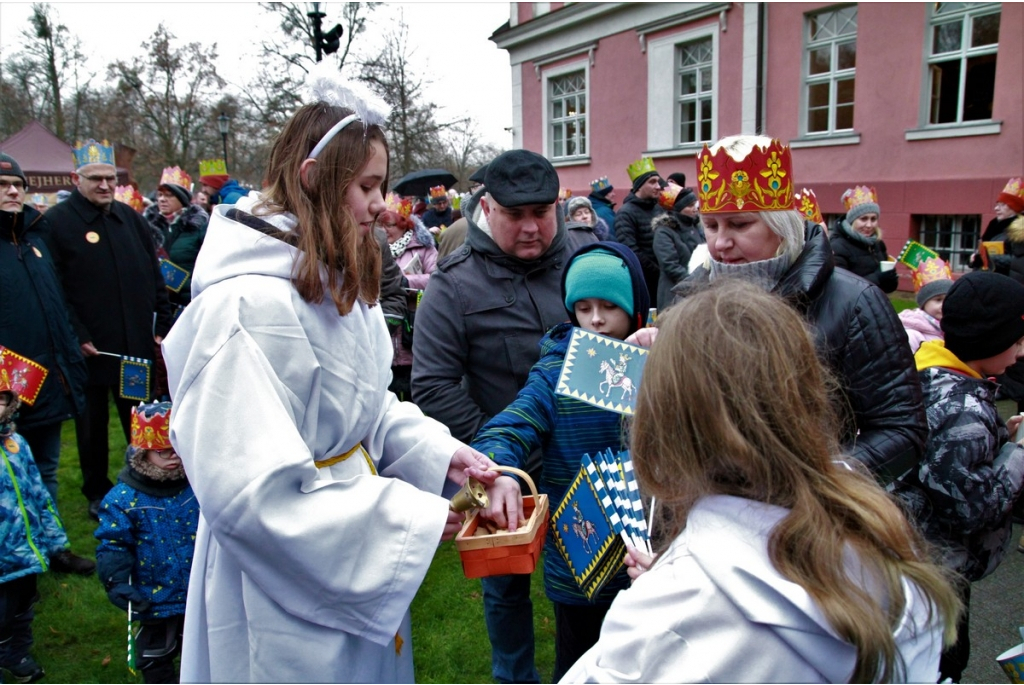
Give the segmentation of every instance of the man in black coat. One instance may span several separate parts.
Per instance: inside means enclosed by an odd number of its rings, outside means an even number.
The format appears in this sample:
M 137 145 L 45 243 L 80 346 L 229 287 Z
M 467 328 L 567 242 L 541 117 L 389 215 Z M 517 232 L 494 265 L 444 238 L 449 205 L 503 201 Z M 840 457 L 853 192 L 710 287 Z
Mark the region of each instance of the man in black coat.
M 617 240 L 631 249 L 638 258 L 643 269 L 649 293 L 657 293 L 660 274 L 660 270 L 653 246 L 653 231 L 651 227 L 651 220 L 665 211 L 658 205 L 658 198 L 665 183 L 654 169 L 641 174 L 634 179 L 631 192 L 624 201 L 615 218 L 615 233 Z
M 22 404 L 17 417 L 18 430 L 28 444 L 43 481 L 56 505 L 58 490 L 57 474 L 60 454 L 62 422 L 80 413 L 84 407 L 84 389 L 87 371 L 77 340 L 71 328 L 61 287 L 47 246 L 40 236 L 46 223 L 43 215 L 30 206 L 26 206 L 27 180 L 17 161 L 0 152 L 0 345 L 26 357 L 43 366 L 49 373 L 32 405 Z M 96 568 L 93 562 L 65 550 L 50 556 L 50 568 L 56 571 L 89 574 Z
M 111 148 L 93 143 L 93 158 L 75 156 L 77 169 L 71 176 L 76 188 L 68 199 L 49 210 L 47 217 L 50 226 L 49 239 L 68 305 L 71 320 L 89 371 L 84 413 L 76 419 L 76 434 L 83 479 L 83 493 L 89 501 L 90 514 L 97 519 L 99 504 L 112 485 L 109 478 L 108 397 L 112 391 L 126 440 L 129 436 L 131 407 L 138 402 L 120 398 L 120 360 L 101 352 L 153 360 L 157 346 L 171 326 L 171 309 L 148 226 L 141 216 L 125 204 L 113 201 L 117 178 Z M 100 163 L 95 161 L 98 147 Z

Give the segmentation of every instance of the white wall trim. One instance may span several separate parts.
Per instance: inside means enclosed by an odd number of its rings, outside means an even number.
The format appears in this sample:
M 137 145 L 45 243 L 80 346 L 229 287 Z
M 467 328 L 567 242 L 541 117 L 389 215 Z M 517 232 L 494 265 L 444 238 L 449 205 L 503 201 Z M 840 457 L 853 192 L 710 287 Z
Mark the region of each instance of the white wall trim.
M 522 64 L 512 64 L 511 69 L 512 109 L 512 149 L 521 149 L 523 146 L 523 105 L 522 101 L 523 97 L 522 87 Z
M 518 2 L 510 2 L 510 8 L 509 27 L 512 28 L 516 27 L 518 24 Z
M 923 128 L 906 130 L 905 135 L 905 140 L 910 141 L 924 140 L 985 135 L 998 135 L 1001 131 L 1002 121 L 987 121 L 983 122 L 938 126 L 930 126 Z
M 743 44 L 741 92 L 741 131 L 748 133 L 756 133 L 757 111 L 758 63 L 758 13 L 765 10 L 761 3 L 747 2 L 743 4 Z
M 647 113 L 647 150 L 662 150 L 675 149 L 677 121 L 675 82 L 675 65 L 676 45 L 708 38 L 712 38 L 712 141 L 717 140 L 717 131 L 719 96 L 719 25 L 710 24 L 649 41 L 647 45 L 648 76 Z

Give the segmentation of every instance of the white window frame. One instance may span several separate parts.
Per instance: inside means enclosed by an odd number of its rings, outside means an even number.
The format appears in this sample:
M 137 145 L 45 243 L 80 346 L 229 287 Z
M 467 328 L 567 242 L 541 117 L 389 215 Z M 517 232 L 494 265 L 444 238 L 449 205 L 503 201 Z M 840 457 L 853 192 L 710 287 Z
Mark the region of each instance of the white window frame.
M 993 122 L 991 118 L 965 121 L 963 118 L 965 89 L 967 76 L 967 62 L 970 58 L 994 54 L 998 56 L 999 42 L 973 49 L 969 45 L 971 34 L 970 28 L 975 18 L 995 14 L 1002 14 L 1002 3 L 964 3 L 965 8 L 944 14 L 936 14 L 933 3 L 928 5 L 926 33 L 924 43 L 924 72 L 922 80 L 921 108 L 921 127 L 928 129 L 975 127 Z M 950 60 L 957 57 L 960 62 L 959 82 L 956 87 L 958 103 L 956 120 L 952 122 L 932 123 L 933 78 L 935 74 L 933 64 Z M 961 42 L 959 50 L 933 55 L 935 27 L 959 17 L 961 24 Z M 993 101 L 996 94 L 993 88 Z M 1000 15 L 1000 27 L 1003 19 Z
M 543 143 L 543 148 L 545 156 L 554 163 L 576 163 L 589 160 L 592 147 L 593 135 L 590 119 L 591 105 L 590 100 L 591 92 L 590 67 L 589 60 L 585 57 L 580 60 L 554 67 L 546 68 L 542 71 Z M 581 117 L 585 123 L 586 137 L 586 152 L 577 155 L 555 157 L 553 154 L 551 133 L 553 124 L 551 117 L 550 80 L 556 78 L 580 71 L 584 72 L 586 110 Z
M 714 128 L 714 89 L 715 83 L 713 69 L 715 63 L 713 42 L 708 36 L 694 41 L 681 42 L 675 44 L 673 87 L 675 91 L 675 115 L 674 142 L 676 147 L 684 147 L 694 145 L 713 144 L 716 139 L 713 134 Z M 684 70 L 680 63 L 684 46 L 710 43 L 711 56 L 708 61 L 686 67 L 686 71 L 696 71 L 697 90 L 692 94 L 684 96 L 676 86 L 681 85 L 679 77 Z M 696 121 L 694 123 L 696 140 L 690 141 L 682 141 L 682 125 L 683 121 L 682 108 L 686 102 L 695 102 Z M 712 133 L 706 138 L 700 138 L 701 119 L 701 102 L 710 99 L 712 112 L 711 125 Z M 706 67 L 711 73 L 711 88 L 707 91 L 700 90 L 701 78 L 701 73 Z
M 853 79 L 856 91 L 856 68 L 838 70 L 838 45 L 849 41 L 852 34 L 844 34 L 812 41 L 810 33 L 811 18 L 852 8 L 860 13 L 857 5 L 839 5 L 804 14 L 802 62 L 801 71 L 802 82 L 801 93 L 800 128 L 802 135 L 809 138 L 850 135 L 856 128 L 836 128 L 837 92 L 837 82 Z M 829 84 L 828 125 L 825 131 L 810 131 L 810 87 L 824 83 Z M 810 75 L 810 55 L 812 50 L 830 45 L 830 69 L 827 73 Z M 856 51 L 857 31 L 853 31 L 852 37 Z M 854 115 L 856 112 L 856 97 L 854 97 Z
M 918 242 L 938 252 L 954 273 L 962 273 L 968 270 L 971 254 L 975 251 L 982 232 L 981 215 L 973 214 L 965 215 L 918 215 Z M 951 237 L 951 245 L 959 239 L 960 247 L 944 246 L 939 246 L 936 242 L 927 240 L 925 234 L 930 224 L 935 225 L 944 220 L 948 220 L 952 222 L 951 230 L 946 231 Z M 969 219 L 974 225 L 975 232 L 972 239 L 966 245 L 963 241 L 965 223 Z
M 696 152 L 703 148 L 703 143 L 679 144 L 679 120 L 678 95 L 675 83 L 677 72 L 677 58 L 679 46 L 711 38 L 712 43 L 711 142 L 718 139 L 718 113 L 720 80 L 719 75 L 720 51 L 718 23 L 713 22 L 690 30 L 651 40 L 647 43 L 648 73 L 648 94 L 647 123 L 648 135 L 646 155 L 656 156 L 660 153 Z

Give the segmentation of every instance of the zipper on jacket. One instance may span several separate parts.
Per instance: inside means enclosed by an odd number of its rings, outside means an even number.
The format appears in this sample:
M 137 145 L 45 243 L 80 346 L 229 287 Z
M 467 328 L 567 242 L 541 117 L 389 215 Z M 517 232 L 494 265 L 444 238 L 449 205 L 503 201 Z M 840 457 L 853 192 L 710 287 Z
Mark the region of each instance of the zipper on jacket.
M 44 555 L 41 554 L 34 542 L 28 516 L 19 486 L 8 457 L 6 450 L 0 446 L 0 455 L 2 455 L 5 466 L 13 485 L 23 519 L 24 523 L 27 541 L 29 545 L 41 563 L 44 572 L 48 570 L 48 562 Z

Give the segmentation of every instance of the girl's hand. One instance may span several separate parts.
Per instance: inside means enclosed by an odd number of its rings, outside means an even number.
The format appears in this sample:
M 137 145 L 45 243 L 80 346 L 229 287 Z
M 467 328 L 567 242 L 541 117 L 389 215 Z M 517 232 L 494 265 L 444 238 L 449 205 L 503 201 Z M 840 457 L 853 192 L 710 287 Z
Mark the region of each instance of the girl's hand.
M 1019 437 L 1016 433 L 1022 421 L 1024 421 L 1024 414 L 1018 414 L 1009 418 L 1006 423 L 1011 439 L 1011 440 Z
M 500 473 L 488 470 L 495 465 L 491 459 L 468 446 L 462 446 L 452 457 L 446 477 L 460 486 L 465 484 L 467 477 L 471 477 L 481 482 L 486 486 L 492 485 Z
M 652 346 L 658 334 L 658 329 L 654 327 L 647 327 L 639 329 L 633 334 L 626 338 L 624 342 L 642 347 L 649 348 Z
M 627 545 L 627 552 L 622 562 L 627 566 L 627 573 L 633 582 L 649 569 L 656 559 L 657 555 L 649 555 L 631 546 Z

